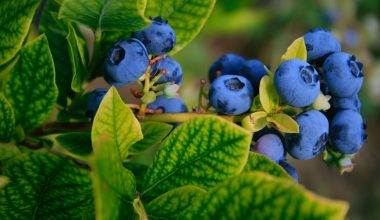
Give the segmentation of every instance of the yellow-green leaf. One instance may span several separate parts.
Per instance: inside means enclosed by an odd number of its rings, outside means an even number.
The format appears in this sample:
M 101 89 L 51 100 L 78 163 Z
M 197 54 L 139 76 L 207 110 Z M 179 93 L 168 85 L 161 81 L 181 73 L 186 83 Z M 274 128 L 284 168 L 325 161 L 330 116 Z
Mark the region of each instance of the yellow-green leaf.
M 163 19 L 168 20 L 169 24 L 174 30 L 176 34 L 176 44 L 174 48 L 169 54 L 173 54 L 184 48 L 187 44 L 193 40 L 203 27 L 212 11 L 217 0 L 184 0 L 180 1 L 176 0 L 149 0 L 146 7 L 145 16 L 147 17 L 151 16 L 152 17 L 161 16 Z
M 260 154 L 254 152 L 250 152 L 248 160 L 244 168 L 244 172 L 248 172 L 259 171 L 266 173 L 270 175 L 287 179 L 292 180 L 293 180 L 286 172 L 282 167 L 275 163 L 267 157 Z
M 132 206 L 132 202 L 135 197 L 136 189 L 136 182 L 133 173 L 123 167 L 118 148 L 114 144 L 114 140 L 106 134 L 100 135 L 96 135 L 92 140 L 94 154 L 90 161 L 90 165 L 92 169 L 91 176 L 94 189 L 95 208 L 95 212 L 97 219 L 105 219 L 109 220 L 118 219 L 130 219 L 129 217 L 135 215 Z
M 24 40 L 27 35 L 35 12 L 37 8 L 41 1 L 39 0 L 19 0 L 15 1 L 11 0 L 3 0 L 0 4 L 0 12 L 1 16 L 0 23 L 0 34 L 1 38 L 0 43 L 0 66 L 6 63 L 13 58 L 20 49 Z
M 4 96 L 4 95 L 0 93 L 0 141 L 3 141 L 8 142 L 11 138 L 13 134 L 15 127 L 15 119 L 12 107 L 8 101 Z
M 105 135 L 109 136 L 112 140 L 112 144 L 119 149 L 121 156 L 120 156 L 123 161 L 128 155 L 128 148 L 135 143 L 143 138 L 143 136 L 140 125 L 138 121 L 135 117 L 131 109 L 125 105 L 118 93 L 115 87 L 111 87 L 103 99 L 94 119 L 91 137 L 93 142 L 100 136 Z
M 303 37 L 299 37 L 301 38 L 296 39 L 287 49 L 286 53 L 281 57 L 282 61 L 284 61 L 296 58 L 306 61 L 307 61 L 307 52 L 305 42 Z
M 260 94 L 259 95 L 262 108 L 268 113 L 275 111 L 279 108 L 280 98 L 275 87 L 273 82 L 273 78 L 269 76 L 263 76 L 260 82 L 260 86 L 259 90 Z
M 146 21 L 142 13 L 146 0 L 94 0 L 90 1 L 86 0 L 64 0 L 59 13 L 59 19 L 66 19 L 86 25 L 94 31 L 126 31 L 128 30 L 135 31 L 145 27 Z
M 26 131 L 30 131 L 43 122 L 53 109 L 58 95 L 58 90 L 55 81 L 55 71 L 52 57 L 47 40 L 45 35 L 42 35 L 25 45 L 20 52 L 20 57 L 15 67 L 6 81 L 5 86 L 5 95 L 12 106 L 15 114 L 16 124 L 20 124 L 24 129 Z
M 191 206 L 195 201 L 201 198 L 207 194 L 205 190 L 201 188 L 194 186 L 188 185 L 182 187 L 176 188 L 161 195 L 153 200 L 147 204 L 145 208 L 147 213 L 148 213 L 148 217 L 151 216 L 154 218 L 161 218 L 172 219 L 176 218 L 179 214 L 187 208 Z
M 279 113 L 281 114 L 275 114 L 267 117 L 267 121 L 269 122 L 275 127 L 279 130 L 285 133 L 299 133 L 299 127 L 296 121 L 291 117 L 285 114 Z
M 343 220 L 348 210 L 348 206 L 346 202 L 331 200 L 317 196 L 309 192 L 295 182 L 282 178 L 277 178 L 261 172 L 245 172 L 240 175 L 227 180 L 213 189 L 205 196 L 201 199 L 196 201 L 194 205 L 181 214 L 177 219 L 216 219 L 220 220 L 241 219 L 248 220 L 253 219 L 288 220 L 300 219 L 315 220 Z
M 259 111 L 251 114 L 243 118 L 242 123 L 242 127 L 243 127 L 251 131 L 252 132 L 256 132 L 264 128 L 268 123 L 266 119 L 267 115 L 267 113 L 263 111 Z
M 165 139 L 158 151 L 151 166 L 149 167 L 143 183 L 143 195 L 147 194 L 154 197 L 177 187 L 188 185 L 195 185 L 207 189 L 228 178 L 241 172 L 247 160 L 252 136 L 250 132 L 228 121 L 216 116 L 206 116 L 187 121 L 174 130 L 169 137 Z
M 312 108 L 316 110 L 320 110 L 327 111 L 331 107 L 329 102 L 330 96 L 325 96 L 321 91 L 319 95 L 312 105 Z
M 168 135 L 171 130 L 173 126 L 169 124 L 165 123 L 149 121 L 147 122 L 143 122 L 141 123 L 141 127 L 144 138 L 141 140 L 137 142 L 130 147 L 129 152 L 131 154 L 137 154 L 142 152 L 149 148 L 154 146 L 158 144 Z
M 0 161 L 5 160 L 11 159 L 12 158 L 20 154 L 20 153 L 19 149 L 15 145 L 8 143 L 0 143 Z

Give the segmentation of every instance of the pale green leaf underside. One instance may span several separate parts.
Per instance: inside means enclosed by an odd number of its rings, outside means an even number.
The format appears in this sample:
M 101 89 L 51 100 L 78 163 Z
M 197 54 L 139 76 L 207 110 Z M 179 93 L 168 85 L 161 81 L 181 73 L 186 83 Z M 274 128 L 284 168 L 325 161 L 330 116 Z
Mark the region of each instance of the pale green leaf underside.
M 94 212 L 88 208 L 92 206 L 92 193 L 91 180 L 88 172 L 80 169 L 71 161 L 67 158 L 55 155 L 45 152 L 32 152 L 21 155 L 14 159 L 7 161 L 3 166 L 4 175 L 10 179 L 10 183 L 0 190 L 0 219 L 4 220 L 9 219 L 55 219 L 80 219 L 89 211 Z
M 280 101 L 280 99 L 273 82 L 273 78 L 268 76 L 263 76 L 260 82 L 260 89 L 259 87 L 260 92 L 259 94 L 261 105 L 266 112 L 269 113 L 273 112 L 273 110 L 277 109 L 279 105 Z
M 20 124 L 28 132 L 43 122 L 53 109 L 57 98 L 58 92 L 55 82 L 55 73 L 53 61 L 48 44 L 48 42 L 45 35 L 42 35 L 25 45 L 20 52 L 20 57 L 14 69 L 6 81 L 5 86 L 5 94 L 12 106 L 15 114 L 16 124 Z
M 118 148 L 114 144 L 113 139 L 105 135 L 97 136 L 92 139 L 94 154 L 90 161 L 93 172 L 91 174 L 93 182 L 95 202 L 96 212 L 97 219 L 128 219 L 129 214 L 133 215 L 133 211 L 130 213 L 131 203 L 135 196 L 136 190 L 136 183 L 132 172 L 123 167 L 120 157 Z
M 280 131 L 284 132 L 285 133 L 299 133 L 299 127 L 296 121 L 291 117 L 285 114 L 281 113 L 277 114 L 274 114 L 270 116 L 267 117 L 268 122 L 269 122 Z
M 163 219 L 174 219 L 184 210 L 192 205 L 194 201 L 199 199 L 206 195 L 206 191 L 204 189 L 194 186 L 189 185 L 177 188 L 176 188 L 161 195 L 150 202 L 144 207 L 150 219 L 156 219 L 154 218 Z
M 296 39 L 287 49 L 286 53 L 281 57 L 282 61 L 288 60 L 296 58 L 300 59 L 304 61 L 307 61 L 307 51 L 304 39 L 303 37 L 299 37 L 301 38 Z
M 66 19 L 84 24 L 89 27 L 94 31 L 124 31 L 131 30 L 135 31 L 141 29 L 146 25 L 146 21 L 143 16 L 142 11 L 146 3 L 146 0 L 95 0 L 90 1 L 86 0 L 64 0 L 59 13 L 59 19 Z
M 169 25 L 173 28 L 176 33 L 176 44 L 174 48 L 169 54 L 173 54 L 177 52 L 186 46 L 190 42 L 194 39 L 196 35 L 200 32 L 212 11 L 217 0 L 164 0 L 166 1 L 158 0 L 149 0 L 146 8 L 145 15 L 147 17 L 155 17 L 160 16 L 169 22 Z
M 166 123 L 154 122 L 142 122 L 141 125 L 142 132 L 144 137 L 143 139 L 137 142 L 130 147 L 129 152 L 131 154 L 137 154 L 142 152 L 149 148 L 158 144 L 162 141 L 162 139 L 166 137 L 171 130 L 172 129 L 172 125 Z
M 256 132 L 264 128 L 268 123 L 266 119 L 267 113 L 263 111 L 257 111 L 259 112 L 255 112 L 243 118 L 242 122 L 241 122 L 243 127 L 251 131 L 252 132 Z
M 293 180 L 286 172 L 283 168 L 268 158 L 260 154 L 252 152 L 251 153 L 250 151 L 248 160 L 244 168 L 245 173 L 246 172 L 259 171 L 278 177 L 285 178 L 289 180 Z
M 7 143 L 0 143 L 0 161 L 5 160 L 11 159 L 12 158 L 20 154 L 20 153 L 19 149 L 15 145 Z
M 238 176 L 230 179 L 219 185 L 210 191 L 208 195 L 199 200 L 190 208 L 185 211 L 178 219 L 195 219 L 199 220 L 206 219 L 217 219 L 221 220 L 240 219 L 244 220 L 251 219 L 291 220 L 297 219 L 320 220 L 343 220 L 349 206 L 344 202 L 330 200 L 314 195 L 306 190 L 295 182 L 271 176 L 261 172 L 245 172 Z
M 71 65 L 73 76 L 71 83 L 71 87 L 73 91 L 77 92 L 81 92 L 83 89 L 82 87 L 85 80 L 87 76 L 86 64 L 86 60 L 85 59 L 86 55 L 82 53 L 87 53 L 87 51 L 83 50 L 85 43 L 81 38 L 79 38 L 77 34 L 75 29 L 72 24 L 68 24 L 68 33 L 66 37 L 67 43 L 68 43 L 69 55 L 71 61 Z
M 143 183 L 143 194 L 158 195 L 180 186 L 189 185 L 196 185 L 206 189 L 211 187 L 227 178 L 235 175 L 241 172 L 247 160 L 251 139 L 251 133 L 240 127 L 219 117 L 213 116 L 207 116 L 190 120 L 184 123 L 173 131 L 169 137 L 165 139 L 157 153 L 151 166 L 148 170 Z
M 8 101 L 4 96 L 4 95 L 0 93 L 0 141 L 3 141 L 8 142 L 11 138 L 13 134 L 13 132 L 15 128 L 15 119 L 12 107 Z
M 28 33 L 29 28 L 31 24 L 33 16 L 41 0 L 19 0 L 15 1 L 9 0 L 3 0 L 0 4 L 0 12 L 1 16 L 0 23 L 0 65 L 6 63 L 15 56 L 18 51 L 21 47 L 24 40 Z
M 111 87 L 103 99 L 95 117 L 92 128 L 92 142 L 102 135 L 106 135 L 112 139 L 113 145 L 117 147 L 120 151 L 122 160 L 128 157 L 128 148 L 133 144 L 142 139 L 143 137 L 139 122 L 135 117 L 131 109 L 125 105 L 118 93 L 115 87 Z

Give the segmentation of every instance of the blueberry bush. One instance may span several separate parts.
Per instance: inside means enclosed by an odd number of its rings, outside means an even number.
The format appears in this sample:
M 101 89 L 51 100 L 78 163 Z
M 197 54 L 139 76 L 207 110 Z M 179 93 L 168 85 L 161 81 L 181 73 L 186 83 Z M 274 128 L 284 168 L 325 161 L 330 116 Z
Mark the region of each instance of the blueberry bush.
M 171 57 L 190 43 L 201 30 L 212 11 L 216 0 L 186 0 L 180 1 L 134 0 L 30 0 L 2 1 L 0 7 L 0 80 L 0 219 L 275 219 L 344 219 L 348 208 L 347 202 L 327 199 L 314 194 L 298 184 L 298 172 L 287 160 L 287 155 L 304 161 L 320 155 L 327 165 L 338 167 L 342 173 L 354 170 L 352 160 L 366 140 L 365 124 L 361 115 L 358 94 L 363 82 L 362 65 L 355 56 L 341 51 L 341 46 L 331 32 L 320 29 L 314 29 L 294 41 L 281 58 L 281 64 L 273 71 L 260 60 L 244 58 L 236 54 L 227 53 L 216 60 L 209 69 L 208 80 L 201 80 L 198 106 L 190 110 L 178 94 L 184 73 L 180 64 Z M 139 99 L 139 103 L 129 103 L 117 89 L 135 83 L 139 89 L 131 88 L 129 93 Z M 99 76 L 111 86 L 88 92 L 88 85 Z

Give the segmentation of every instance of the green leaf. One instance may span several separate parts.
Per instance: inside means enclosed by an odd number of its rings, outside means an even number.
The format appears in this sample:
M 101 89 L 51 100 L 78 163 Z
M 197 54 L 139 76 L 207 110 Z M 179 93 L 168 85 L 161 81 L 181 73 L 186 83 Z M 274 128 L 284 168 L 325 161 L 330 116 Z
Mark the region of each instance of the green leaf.
M 143 139 L 137 142 L 130 147 L 129 152 L 131 154 L 137 154 L 142 152 L 149 148 L 154 146 L 158 144 L 168 135 L 171 130 L 173 126 L 169 124 L 165 123 L 155 122 L 142 122 L 141 125 L 142 132 L 144 137 Z
M 91 134 L 88 132 L 67 132 L 69 133 L 62 134 L 56 137 L 57 142 L 66 150 L 75 155 L 81 156 L 84 157 L 89 155 L 92 151 L 91 138 Z
M 87 72 L 86 68 L 87 62 L 87 54 L 88 52 L 86 47 L 86 43 L 83 39 L 79 38 L 73 25 L 69 24 L 68 27 L 69 32 L 68 33 L 66 37 L 68 43 L 69 51 L 69 57 L 70 57 L 73 76 L 71 83 L 71 86 L 72 90 L 79 93 L 83 90 L 82 85 L 85 80 L 87 76 Z
M 250 112 L 255 112 L 261 110 L 260 96 L 258 95 L 256 95 L 253 100 L 250 110 Z
M 284 178 L 286 179 L 293 180 L 286 172 L 283 168 L 265 156 L 262 155 L 254 152 L 250 152 L 248 160 L 244 168 L 244 172 L 260 171 L 268 174 L 274 176 Z
M 146 211 L 150 219 L 174 219 L 184 210 L 192 205 L 195 201 L 200 199 L 207 194 L 205 190 L 201 188 L 194 186 L 189 185 L 177 188 L 176 188 L 161 195 L 150 202 L 145 206 Z
M 268 123 L 266 119 L 267 115 L 267 113 L 263 111 L 259 111 L 254 113 L 253 113 L 243 118 L 242 122 L 242 127 L 243 127 L 251 131 L 252 132 L 256 132 L 264 128 Z
M 307 61 L 307 52 L 305 42 L 303 37 L 299 37 L 301 38 L 296 39 L 287 49 L 286 53 L 281 57 L 282 61 L 284 61 L 296 58 L 300 59 L 304 61 Z
M 37 151 L 21 155 L 5 163 L 3 169 L 3 174 L 10 179 L 10 183 L 0 190 L 0 219 L 79 219 L 85 215 L 92 203 L 92 193 L 91 180 L 89 176 L 89 172 L 79 168 L 71 161 L 67 158 L 45 152 Z
M 343 220 L 347 211 L 348 207 L 346 202 L 331 200 L 317 196 L 309 192 L 295 182 L 284 179 L 271 176 L 261 172 L 245 172 L 238 176 L 227 180 L 213 189 L 205 196 L 201 200 L 197 200 L 193 206 L 180 215 L 178 219 L 252 219 L 291 220 L 295 219 L 322 220 Z
M 291 117 L 285 114 L 281 113 L 277 114 L 275 114 L 267 117 L 267 121 L 277 129 L 285 133 L 299 133 L 299 127 L 296 121 Z
M 20 49 L 27 35 L 35 12 L 37 8 L 40 3 L 40 0 L 19 0 L 15 1 L 1 1 L 0 8 L 1 19 L 0 20 L 0 34 L 1 38 L 0 45 L 0 66 L 6 63 L 12 59 Z
M 97 135 L 92 141 L 94 154 L 90 161 L 91 166 L 93 171 L 91 176 L 92 176 L 94 191 L 96 214 L 97 219 L 105 219 L 109 220 L 118 219 L 131 219 L 127 216 L 134 215 L 134 213 L 131 204 L 135 196 L 136 190 L 136 185 L 133 173 L 123 167 L 121 161 L 118 148 L 114 144 L 114 140 L 106 135 Z
M 216 0 L 183 0 L 179 1 L 173 0 L 167 0 L 163 1 L 159 0 L 149 0 L 146 8 L 145 15 L 147 17 L 151 16 L 152 17 L 161 16 L 163 19 L 168 20 L 169 24 L 174 30 L 176 34 L 176 44 L 174 48 L 169 54 L 174 54 L 179 51 L 195 38 L 196 35 L 200 32 L 210 15 L 214 7 Z
M 149 168 L 145 177 L 143 185 L 143 194 L 158 195 L 180 186 L 189 185 L 195 185 L 207 189 L 228 178 L 241 172 L 247 159 L 251 140 L 251 133 L 245 129 L 219 117 L 213 116 L 207 116 L 190 120 L 177 127 L 164 141 L 158 151 L 151 166 Z
M 273 78 L 272 78 L 268 76 L 263 76 L 260 82 L 259 94 L 261 105 L 263 108 L 267 113 L 271 113 L 277 111 L 279 107 L 280 102 L 280 98 L 276 90 L 273 82 Z
M 41 20 L 40 29 L 41 32 L 46 34 L 48 39 L 55 66 L 56 76 L 56 82 L 59 92 L 57 101 L 61 106 L 65 107 L 68 105 L 70 97 L 72 97 L 74 93 L 71 89 L 71 84 L 67 82 L 71 82 L 73 75 L 71 66 L 71 62 L 69 56 L 69 48 L 66 38 L 68 32 L 67 28 L 67 24 L 61 20 L 58 20 L 58 15 L 56 12 L 50 11 L 50 7 L 54 8 L 54 9 L 60 5 L 55 5 L 55 1 L 47 1 L 46 8 Z
M 136 182 L 136 187 L 137 189 L 141 189 L 141 188 L 143 181 L 145 175 L 148 168 L 148 166 L 144 164 L 134 163 L 132 163 L 128 161 L 129 162 L 124 162 L 123 165 L 125 168 L 129 170 L 134 174 Z
M 86 0 L 64 0 L 59 13 L 59 19 L 66 19 L 86 25 L 94 31 L 135 31 L 145 27 L 146 23 L 142 10 L 146 4 L 146 0 L 94 0 L 90 1 Z
M 128 155 L 128 151 L 129 147 L 135 143 L 143 138 L 143 135 L 138 121 L 135 117 L 131 109 L 124 104 L 117 91 L 114 87 L 111 87 L 103 99 L 95 117 L 93 124 L 92 131 L 92 140 L 96 140 L 99 136 L 106 135 L 111 138 L 113 142 L 112 144 L 118 148 L 121 154 L 121 159 L 125 159 Z
M 3 141 L 8 142 L 11 138 L 13 134 L 15 127 L 15 118 L 12 107 L 8 101 L 4 96 L 4 95 L 0 93 L 0 141 Z
M 25 45 L 20 52 L 20 57 L 13 71 L 8 78 L 5 84 L 5 94 L 12 106 L 15 114 L 16 124 L 20 124 L 24 129 L 26 131 L 30 131 L 42 123 L 51 112 L 53 110 L 57 97 L 57 87 L 55 83 L 55 74 L 52 56 L 49 49 L 48 42 L 45 35 L 42 35 Z
M 8 177 L 4 176 L 0 176 L 0 190 L 6 186 L 8 184 L 9 184 L 10 181 Z
M 316 110 L 321 110 L 326 111 L 331 108 L 329 101 L 331 97 L 332 96 L 325 96 L 321 91 L 319 95 L 312 105 L 312 108 Z
M 0 143 L 0 161 L 11 159 L 14 157 L 15 157 L 20 154 L 20 152 L 16 145 L 5 143 Z

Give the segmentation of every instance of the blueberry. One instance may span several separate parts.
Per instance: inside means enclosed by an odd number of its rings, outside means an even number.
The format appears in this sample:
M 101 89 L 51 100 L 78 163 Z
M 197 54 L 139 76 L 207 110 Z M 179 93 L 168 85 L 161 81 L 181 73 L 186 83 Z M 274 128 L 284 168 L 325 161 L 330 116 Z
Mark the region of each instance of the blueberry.
M 156 110 L 160 109 L 165 113 L 175 113 L 188 112 L 188 110 L 185 104 L 181 98 L 167 98 L 162 95 L 158 96 L 157 96 L 155 101 L 149 104 L 148 107 L 150 109 Z
M 357 111 L 349 110 L 343 110 L 337 112 L 334 117 L 331 123 L 330 134 L 330 140 L 333 146 L 340 152 L 346 154 L 351 154 L 355 153 L 359 151 L 366 140 L 367 136 L 365 132 L 365 125 L 361 116 Z
M 238 115 L 248 111 L 250 109 L 254 93 L 251 83 L 245 78 L 241 76 L 235 75 L 223 75 L 218 78 L 211 84 L 209 92 L 209 99 L 212 106 L 216 109 L 218 113 L 230 115 Z
M 209 81 L 212 82 L 217 78 L 222 75 L 233 74 L 237 74 L 241 73 L 242 69 L 245 64 L 245 59 L 242 57 L 238 55 L 230 53 L 227 53 L 218 58 L 211 66 L 209 70 Z
M 317 72 L 311 65 L 306 62 L 299 59 L 291 59 L 281 63 L 276 71 L 274 76 L 274 80 L 275 86 L 281 98 L 290 105 L 297 107 L 305 107 L 311 105 L 315 101 L 319 94 L 320 90 L 320 85 L 319 76 Z
M 327 119 L 321 112 L 314 110 L 309 110 L 298 115 L 296 118 L 300 130 L 299 134 L 285 134 L 287 152 L 296 159 L 305 160 L 311 159 L 318 155 L 325 149 L 325 145 L 328 138 L 329 124 Z
M 263 155 L 267 157 L 277 163 L 281 160 L 285 159 L 285 153 L 283 144 L 280 137 L 274 134 L 267 134 L 258 139 L 256 143 L 253 151 Z
M 287 162 L 283 160 L 279 162 L 279 165 L 294 179 L 297 183 L 298 181 L 298 174 L 296 170 L 292 165 Z
M 331 33 L 331 32 L 323 30 L 324 29 L 314 29 L 304 35 L 304 38 L 307 50 L 307 59 L 309 62 L 314 61 L 322 61 L 329 55 L 336 52 L 340 52 L 341 51 L 341 47 L 338 41 Z
M 170 57 L 166 57 L 166 58 L 159 60 L 158 63 L 154 64 L 152 67 L 152 76 L 154 76 L 161 72 L 163 70 L 165 70 L 165 75 L 160 77 L 160 79 L 156 82 L 159 83 L 172 82 L 178 85 L 182 85 L 183 72 L 181 67 L 180 64 Z
M 355 57 L 347 53 L 339 52 L 331 55 L 327 58 L 323 65 L 324 73 L 324 78 L 329 88 L 330 93 L 334 96 L 339 97 L 350 97 L 356 95 L 359 91 L 362 85 L 363 81 L 363 74 L 362 72 L 363 64 L 357 61 Z
M 176 35 L 174 31 L 167 21 L 163 20 L 160 16 L 152 19 L 152 23 L 146 28 L 142 30 L 138 31 L 133 34 L 133 37 L 138 39 L 144 44 L 147 49 L 148 53 L 154 55 L 159 55 L 166 54 L 173 49 L 176 42 Z
M 355 111 L 360 112 L 361 106 L 361 102 L 358 95 L 353 95 L 355 96 L 343 98 L 335 97 L 332 98 L 332 108 L 335 110 L 345 110 L 350 109 Z
M 264 67 L 266 66 L 260 61 L 255 59 L 251 59 L 251 60 L 246 61 L 242 69 L 242 72 L 236 74 L 246 77 L 251 83 L 254 89 L 255 94 L 257 94 L 259 93 L 259 89 L 260 81 L 263 76 L 267 75 L 267 73 Z
M 86 115 L 92 118 L 94 117 L 100 105 L 100 104 L 108 90 L 109 89 L 103 88 L 98 88 L 89 93 L 88 97 L 87 98 L 87 110 Z
M 109 83 L 116 86 L 120 86 L 129 84 L 135 81 L 143 75 L 147 68 L 149 63 L 149 60 L 147 52 L 143 44 L 139 40 L 131 38 L 131 39 L 119 41 L 113 45 L 113 46 L 109 51 L 106 59 L 105 66 L 106 72 L 104 76 L 105 80 Z

